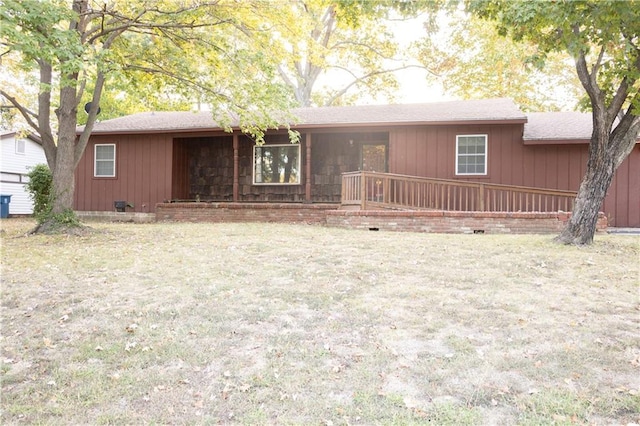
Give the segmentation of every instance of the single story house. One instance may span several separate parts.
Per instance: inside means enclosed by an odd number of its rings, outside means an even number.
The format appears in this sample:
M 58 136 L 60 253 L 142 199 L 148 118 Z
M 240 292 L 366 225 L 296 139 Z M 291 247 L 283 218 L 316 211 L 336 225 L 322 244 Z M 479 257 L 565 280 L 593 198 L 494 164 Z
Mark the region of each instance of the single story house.
M 25 188 L 28 181 L 28 174 L 31 168 L 38 164 L 47 164 L 46 156 L 40 140 L 37 136 L 29 135 L 25 137 L 21 137 L 15 132 L 0 133 L 1 150 L 0 161 L 0 193 L 3 195 L 10 195 L 9 212 L 10 215 L 31 215 L 33 212 L 33 202 Z
M 264 145 L 258 146 L 235 125 L 231 133 L 223 131 L 207 112 L 155 112 L 141 113 L 96 123 L 84 156 L 76 171 L 75 209 L 79 211 L 113 211 L 115 201 L 127 201 L 127 211 L 154 212 L 158 203 L 182 201 L 253 203 L 340 203 L 343 189 L 342 174 L 360 170 L 430 178 L 576 191 L 585 171 L 591 128 L 591 114 L 573 113 L 523 113 L 509 98 L 402 105 L 385 105 L 303 108 L 292 111 L 300 120 L 291 126 L 301 134 L 300 143 L 290 144 L 286 130 L 267 131 Z M 602 209 L 608 217 L 610 226 L 640 227 L 640 144 L 618 170 Z

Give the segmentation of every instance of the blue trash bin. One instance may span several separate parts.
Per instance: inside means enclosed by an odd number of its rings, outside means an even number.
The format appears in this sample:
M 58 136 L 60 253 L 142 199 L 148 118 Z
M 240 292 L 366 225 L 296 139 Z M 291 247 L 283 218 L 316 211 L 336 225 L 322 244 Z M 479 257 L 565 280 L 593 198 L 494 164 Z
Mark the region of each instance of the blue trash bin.
M 0 218 L 8 218 L 9 214 L 9 207 L 11 196 L 12 195 L 0 195 Z

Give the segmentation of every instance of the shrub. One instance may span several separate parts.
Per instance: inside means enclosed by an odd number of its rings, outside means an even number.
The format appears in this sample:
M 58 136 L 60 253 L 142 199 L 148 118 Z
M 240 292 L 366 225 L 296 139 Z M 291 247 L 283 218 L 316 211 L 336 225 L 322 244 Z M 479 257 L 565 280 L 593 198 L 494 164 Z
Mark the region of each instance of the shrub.
M 52 174 L 48 166 L 44 164 L 38 164 L 32 168 L 28 174 L 29 178 L 29 181 L 26 186 L 26 189 L 29 193 L 34 203 L 34 216 L 39 223 L 44 222 L 50 215 L 52 204 Z

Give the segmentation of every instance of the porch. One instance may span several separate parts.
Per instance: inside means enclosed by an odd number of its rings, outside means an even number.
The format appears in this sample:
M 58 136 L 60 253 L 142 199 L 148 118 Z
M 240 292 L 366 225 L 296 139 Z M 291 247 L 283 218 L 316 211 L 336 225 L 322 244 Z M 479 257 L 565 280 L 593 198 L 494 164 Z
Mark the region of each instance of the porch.
M 427 178 L 370 172 L 353 172 L 342 174 L 342 203 L 276 203 L 186 202 L 162 203 L 156 206 L 157 221 L 257 222 L 299 223 L 368 230 L 453 233 L 557 233 L 564 227 L 572 209 L 576 192 Z M 606 231 L 607 222 L 604 214 L 600 214 L 597 231 Z

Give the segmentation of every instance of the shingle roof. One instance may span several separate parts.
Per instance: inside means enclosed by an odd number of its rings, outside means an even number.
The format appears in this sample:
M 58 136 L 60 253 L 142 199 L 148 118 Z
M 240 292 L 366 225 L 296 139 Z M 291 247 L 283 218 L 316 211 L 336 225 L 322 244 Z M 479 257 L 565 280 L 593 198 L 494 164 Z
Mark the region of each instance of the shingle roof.
M 526 141 L 536 141 L 555 140 L 559 141 L 580 140 L 590 140 L 592 131 L 592 116 L 590 113 L 570 112 L 548 112 L 546 113 L 527 113 L 528 121 L 525 125 L 523 139 Z
M 9 139 L 14 137 L 19 133 L 15 131 L 3 131 L 1 132 L 0 133 L 0 139 Z M 41 145 L 42 145 L 42 141 L 40 137 L 37 135 L 32 133 L 28 133 L 25 138 L 27 138 Z
M 526 117 L 511 99 L 457 101 L 419 104 L 373 105 L 361 106 L 298 108 L 293 110 L 292 114 L 300 119 L 291 124 L 293 128 L 328 127 L 345 127 L 353 125 L 427 124 L 482 123 L 502 121 L 526 122 Z M 146 112 L 95 123 L 92 134 L 119 133 L 134 133 L 172 131 L 220 130 L 220 126 L 214 121 L 210 112 Z M 238 123 L 234 122 L 231 126 L 237 128 Z

